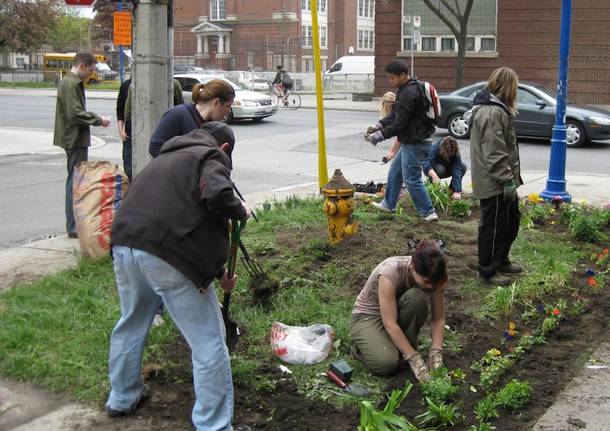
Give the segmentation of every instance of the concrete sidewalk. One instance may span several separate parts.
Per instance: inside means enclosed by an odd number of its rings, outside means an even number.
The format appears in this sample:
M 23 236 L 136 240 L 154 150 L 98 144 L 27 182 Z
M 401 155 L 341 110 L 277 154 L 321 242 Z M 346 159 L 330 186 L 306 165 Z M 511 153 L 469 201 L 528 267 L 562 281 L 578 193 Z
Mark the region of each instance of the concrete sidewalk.
M 150 425 L 141 420 L 113 422 L 101 411 L 75 403 L 63 395 L 55 394 L 29 384 L 16 382 L 0 377 L 0 431 L 22 431 L 121 430 L 151 430 Z M 583 367 L 574 379 L 557 398 L 554 404 L 533 428 L 537 431 L 568 431 L 581 429 L 600 431 L 609 429 L 607 425 L 610 421 L 610 372 L 607 367 L 610 363 L 610 340 L 601 344 L 592 356 L 596 361 L 596 367 Z M 64 236 L 57 236 L 15 248 L 0 251 L 0 292 L 18 282 L 29 281 L 75 266 L 78 258 L 79 246 L 78 241 Z M 569 189 L 575 201 L 585 200 L 596 205 L 610 203 L 610 176 L 568 173 Z M 246 196 L 246 200 L 253 206 L 258 206 L 267 200 L 276 199 L 280 200 L 290 195 L 309 196 L 317 195 L 317 184 L 297 187 L 278 189 Z M 522 173 L 526 183 L 519 191 L 521 197 L 533 191 L 538 192 L 544 188 L 546 177 L 545 173 L 532 171 Z M 464 184 L 469 185 L 469 179 L 465 177 Z M 382 177 L 375 181 L 384 181 Z

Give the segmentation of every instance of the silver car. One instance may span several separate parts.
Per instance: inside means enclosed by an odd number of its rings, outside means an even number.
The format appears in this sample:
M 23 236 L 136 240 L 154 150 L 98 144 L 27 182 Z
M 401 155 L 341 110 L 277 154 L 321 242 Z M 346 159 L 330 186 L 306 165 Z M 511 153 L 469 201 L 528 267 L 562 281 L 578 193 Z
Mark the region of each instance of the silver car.
M 238 120 L 243 120 L 250 119 L 256 122 L 259 122 L 266 118 L 276 114 L 278 109 L 277 105 L 271 97 L 265 94 L 257 92 L 245 90 L 234 83 L 223 77 L 216 75 L 190 74 L 175 74 L 173 78 L 179 81 L 185 94 L 185 101 L 191 101 L 191 93 L 194 86 L 199 83 L 206 83 L 214 79 L 219 79 L 225 81 L 234 88 L 236 95 L 235 99 L 225 121 L 228 123 Z

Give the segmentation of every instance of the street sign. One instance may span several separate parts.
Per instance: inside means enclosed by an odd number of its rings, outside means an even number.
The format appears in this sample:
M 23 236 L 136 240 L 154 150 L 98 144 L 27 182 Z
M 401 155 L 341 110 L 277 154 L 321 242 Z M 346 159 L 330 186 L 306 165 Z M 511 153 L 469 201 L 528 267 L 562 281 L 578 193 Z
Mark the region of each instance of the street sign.
M 97 0 L 64 0 L 64 1 L 67 6 L 78 7 L 91 7 L 95 4 Z
M 409 15 L 407 15 L 402 17 L 403 19 L 403 23 L 410 24 L 411 22 L 411 16 Z
M 413 43 L 418 45 L 421 44 L 421 34 L 419 30 L 414 30 L 413 35 L 414 42 Z
M 414 27 L 419 28 L 421 25 L 421 17 L 419 16 L 414 16 L 413 19 L 413 23 Z
M 114 45 L 130 46 L 132 42 L 132 16 L 131 12 L 123 11 L 115 11 L 113 15 L 114 21 L 114 33 L 113 37 L 114 41 Z

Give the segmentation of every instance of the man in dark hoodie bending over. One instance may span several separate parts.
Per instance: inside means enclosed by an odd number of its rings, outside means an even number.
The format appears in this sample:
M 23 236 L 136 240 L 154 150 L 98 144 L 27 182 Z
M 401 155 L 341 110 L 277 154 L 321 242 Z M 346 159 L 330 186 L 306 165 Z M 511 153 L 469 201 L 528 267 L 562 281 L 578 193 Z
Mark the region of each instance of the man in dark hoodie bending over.
M 246 220 L 251 214 L 250 208 L 234 196 L 230 175 L 232 167 L 231 156 L 235 141 L 231 129 L 221 122 L 207 122 L 199 129 L 171 139 L 164 144 L 159 155 L 135 178 L 112 226 L 111 237 L 115 276 L 121 304 L 121 316 L 112 333 L 109 360 L 111 390 L 106 406 L 107 413 L 114 417 L 132 413 L 149 394 L 149 387 L 142 382 L 141 365 L 145 339 L 161 299 L 192 350 L 193 374 L 196 402 L 192 412 L 192 420 L 197 430 L 230 430 L 233 410 L 233 388 L 229 356 L 224 340 L 224 330 L 213 282 L 217 278 L 220 286 L 227 293 L 235 287 L 236 277 L 229 278 L 224 265 L 228 257 L 229 247 L 228 227 L 229 219 Z

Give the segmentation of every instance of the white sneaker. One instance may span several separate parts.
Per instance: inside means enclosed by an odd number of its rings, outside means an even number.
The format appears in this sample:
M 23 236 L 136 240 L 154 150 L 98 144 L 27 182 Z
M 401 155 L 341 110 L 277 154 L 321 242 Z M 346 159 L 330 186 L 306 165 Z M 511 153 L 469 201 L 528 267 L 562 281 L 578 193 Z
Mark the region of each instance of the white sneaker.
M 164 324 L 164 320 L 160 314 L 155 314 L 155 316 L 153 320 L 152 325 L 156 327 L 160 326 Z
M 424 222 L 425 221 L 429 221 L 430 222 L 437 221 L 439 220 L 438 215 L 434 212 L 428 215 L 429 216 L 423 217 Z
M 394 213 L 394 210 L 392 210 L 383 205 L 383 203 L 381 202 L 373 202 L 370 204 L 376 208 L 388 213 Z

